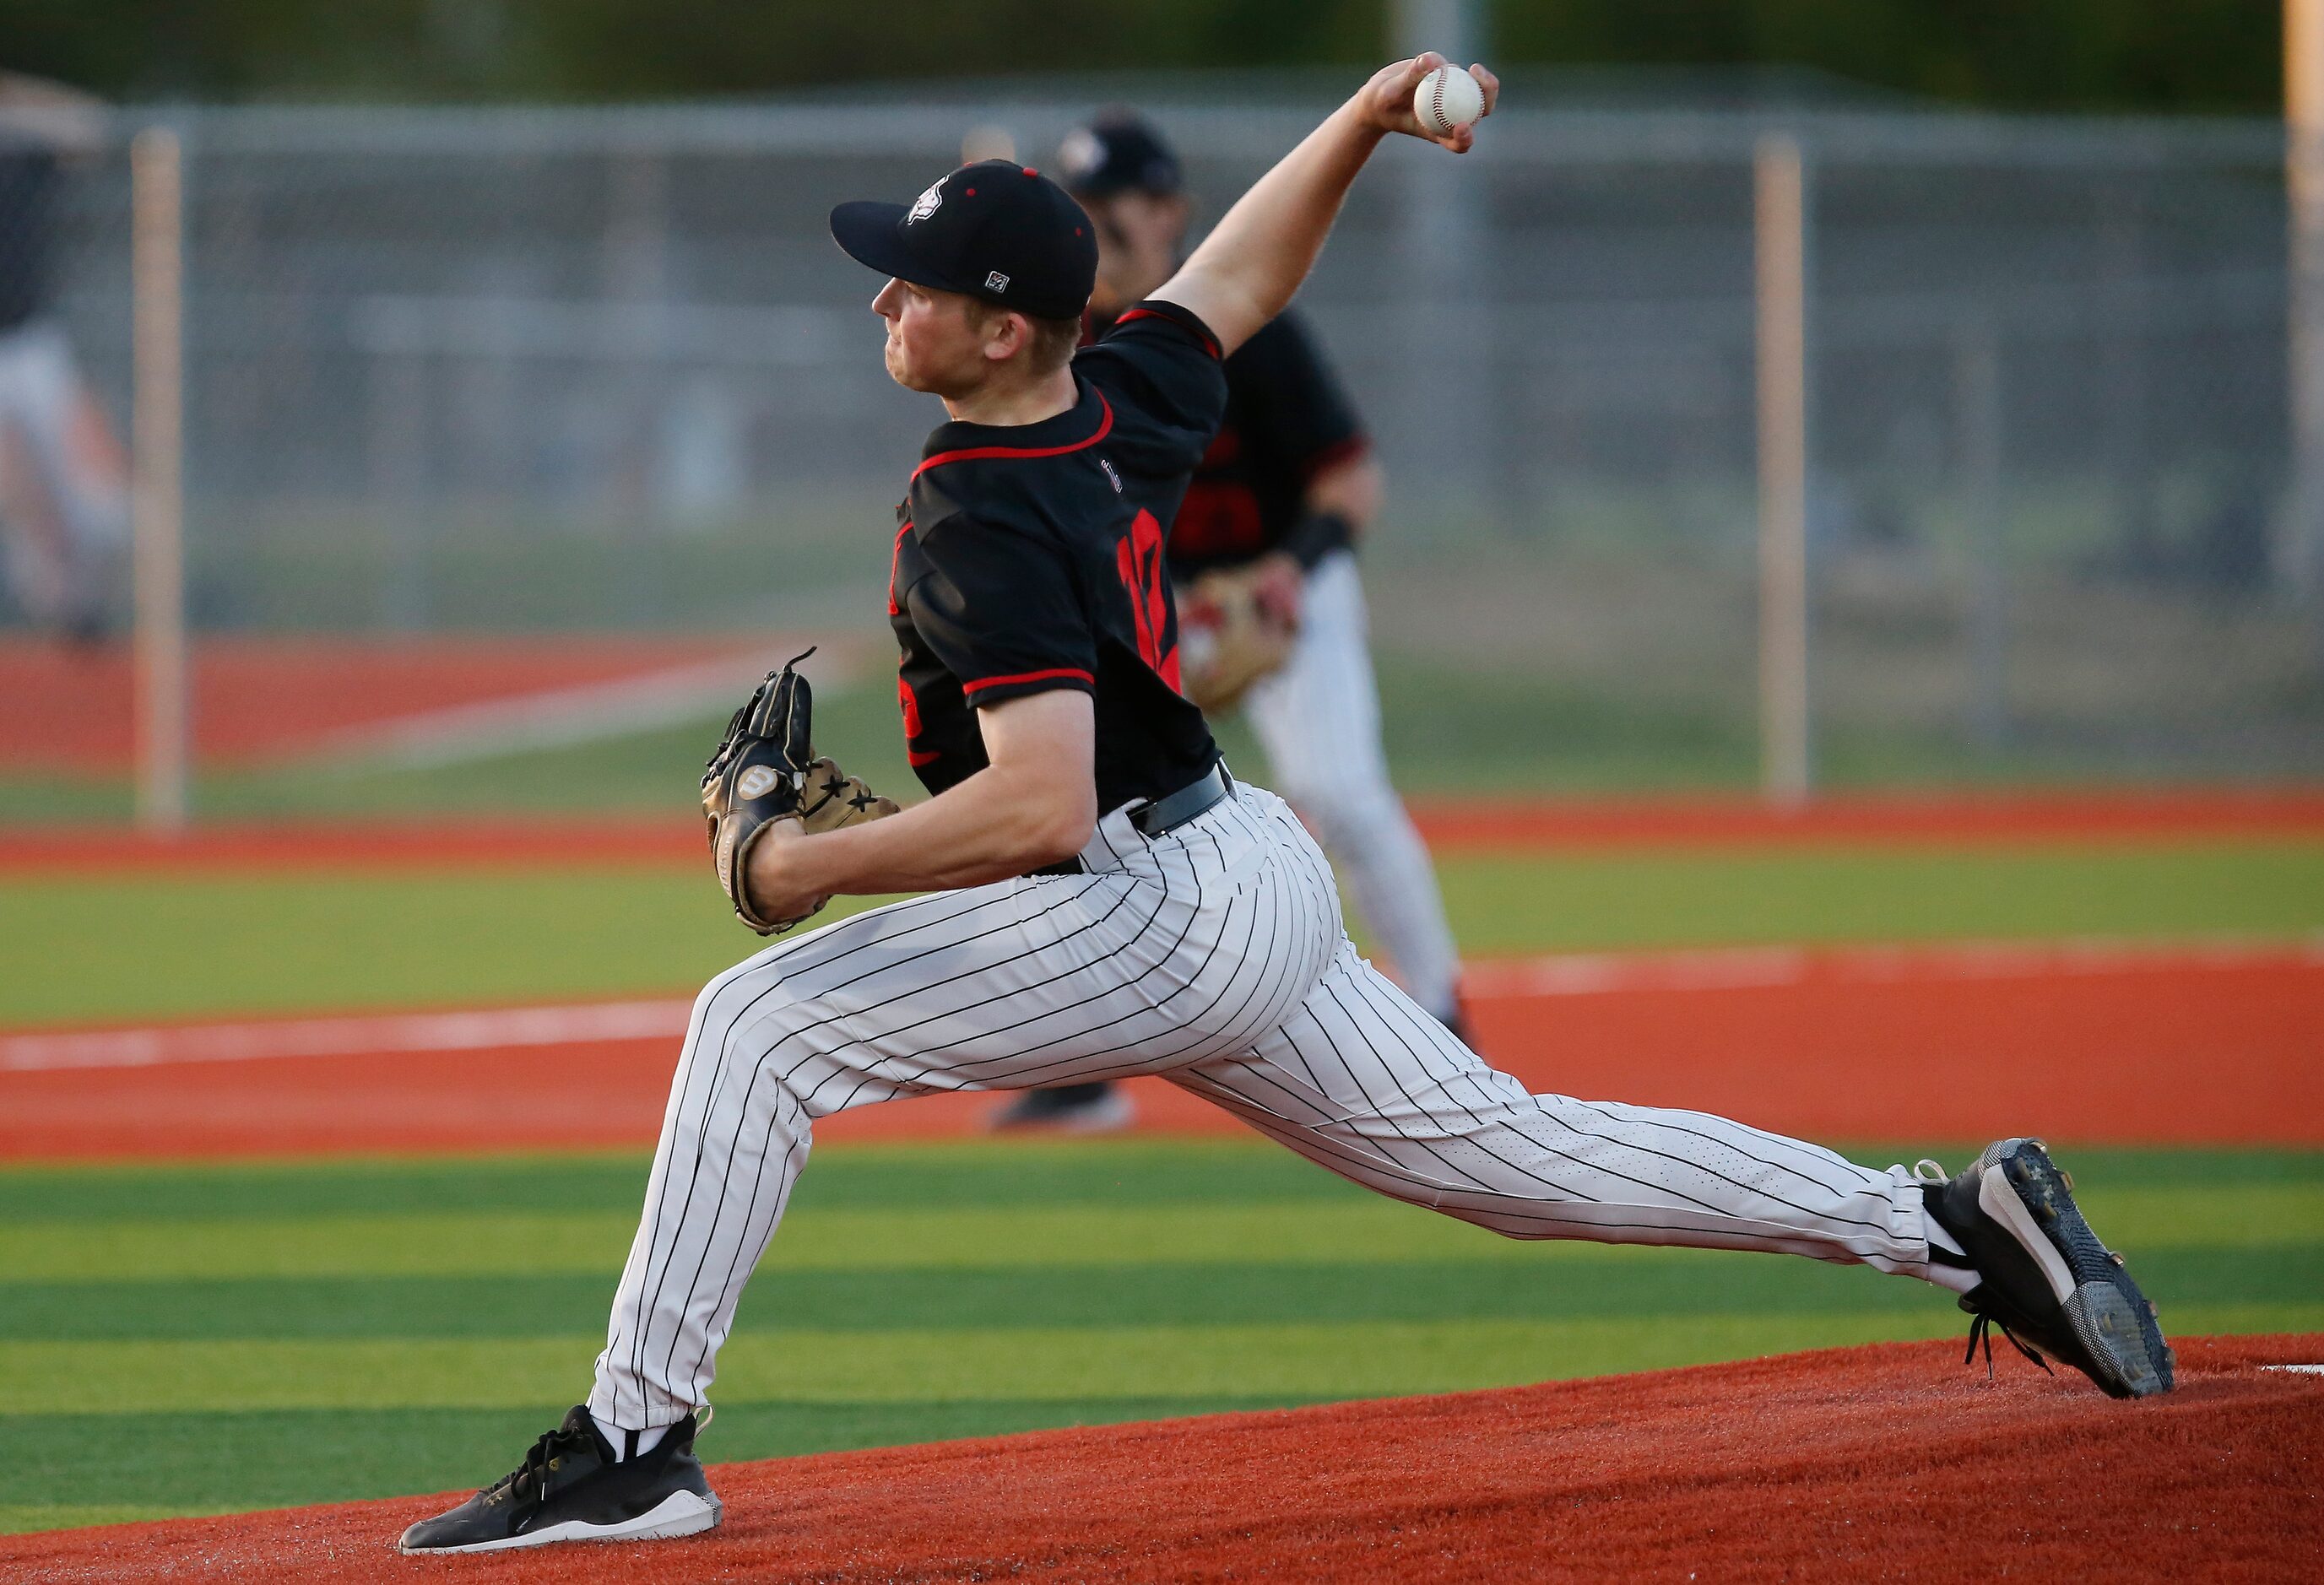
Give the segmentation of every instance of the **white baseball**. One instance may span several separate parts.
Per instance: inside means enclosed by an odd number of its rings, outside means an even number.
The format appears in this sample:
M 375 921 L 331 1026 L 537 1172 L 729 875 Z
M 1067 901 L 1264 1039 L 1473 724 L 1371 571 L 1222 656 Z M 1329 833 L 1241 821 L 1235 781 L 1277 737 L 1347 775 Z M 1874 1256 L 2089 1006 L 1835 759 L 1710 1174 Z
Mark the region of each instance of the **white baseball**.
M 1483 96 L 1477 80 L 1465 70 L 1448 66 L 1428 71 L 1416 87 L 1414 98 L 1414 111 L 1423 129 L 1438 136 L 1447 136 L 1479 118 L 1483 111 Z

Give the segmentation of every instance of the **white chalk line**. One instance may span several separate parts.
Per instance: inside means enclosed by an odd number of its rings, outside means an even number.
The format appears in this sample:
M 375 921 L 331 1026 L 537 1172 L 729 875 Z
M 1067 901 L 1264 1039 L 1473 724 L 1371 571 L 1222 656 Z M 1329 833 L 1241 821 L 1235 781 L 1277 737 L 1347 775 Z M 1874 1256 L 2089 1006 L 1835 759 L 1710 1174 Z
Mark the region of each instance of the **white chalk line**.
M 1809 982 L 1865 984 L 2096 976 L 2168 969 L 2230 970 L 2289 960 L 2305 967 L 2324 967 L 2324 935 L 2301 941 L 2243 939 L 2147 942 L 2095 939 L 2040 943 L 1982 943 L 1831 948 L 1789 946 L 1625 954 L 1580 954 L 1473 963 L 1463 975 L 1466 993 L 1485 998 L 1547 997 L 1636 991 L 1776 988 Z
M 473 1050 L 594 1042 L 673 1038 L 685 1033 L 692 1003 L 690 998 L 426 1013 L 361 1016 L 0 1036 L 0 1072 L 133 1067 L 191 1063 Z
M 1472 963 L 1464 981 L 1468 995 L 1483 1000 L 1573 997 L 1630 992 L 1674 992 L 1793 986 L 1803 983 L 1879 984 L 2131 973 L 2159 969 L 2235 969 L 2288 961 L 2305 968 L 2324 968 L 2324 936 L 2302 942 L 2220 941 L 2167 943 L 2083 942 L 1864 948 L 1747 948 L 1657 953 L 1562 954 Z M 613 1041 L 677 1039 L 687 1027 L 690 997 L 447 1011 L 277 1019 L 0 1035 L 0 1073 L 140 1067 L 176 1064 L 475 1050 Z

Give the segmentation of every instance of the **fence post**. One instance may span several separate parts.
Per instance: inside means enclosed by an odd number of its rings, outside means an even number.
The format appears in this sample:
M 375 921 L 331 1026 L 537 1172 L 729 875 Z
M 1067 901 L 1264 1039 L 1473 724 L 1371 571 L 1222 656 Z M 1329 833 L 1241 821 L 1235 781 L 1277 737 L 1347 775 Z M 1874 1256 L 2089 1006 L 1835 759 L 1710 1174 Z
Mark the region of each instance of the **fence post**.
M 164 834 L 182 829 L 188 815 L 189 668 L 184 600 L 182 442 L 183 370 L 183 177 L 181 143 L 175 131 L 156 127 L 138 132 L 131 144 L 133 332 L 133 575 L 134 626 L 136 816 L 141 828 Z
M 2290 313 L 2289 376 L 2291 415 L 2292 483 L 2278 548 L 2282 572 L 2310 604 L 2318 662 L 2324 665 L 2324 0 L 2286 0 L 2283 9 Z
M 1813 790 L 1810 678 L 1808 494 L 1810 464 L 1808 332 L 1810 215 L 1806 166 L 1800 143 L 1789 135 L 1768 134 L 1757 145 L 1755 164 L 1755 218 L 1759 585 L 1758 675 L 1763 795 L 1776 805 L 1798 805 Z
M 1435 151 L 1396 151 L 1401 225 L 1400 326 L 1409 368 L 1458 371 L 1455 378 L 1422 380 L 1397 393 L 1397 424 L 1416 466 L 1429 470 L 1407 500 L 1432 502 L 1430 532 L 1441 531 L 1451 519 L 1491 521 L 1501 488 L 1489 447 L 1497 410 L 1490 395 L 1499 365 L 1499 352 L 1483 332 L 1490 272 L 1484 262 L 1490 244 L 1477 159 L 1452 161 L 1425 157 Z M 1478 0 L 1394 0 L 1388 19 L 1397 51 L 1408 56 L 1434 49 L 1460 69 L 1483 57 L 1483 8 Z

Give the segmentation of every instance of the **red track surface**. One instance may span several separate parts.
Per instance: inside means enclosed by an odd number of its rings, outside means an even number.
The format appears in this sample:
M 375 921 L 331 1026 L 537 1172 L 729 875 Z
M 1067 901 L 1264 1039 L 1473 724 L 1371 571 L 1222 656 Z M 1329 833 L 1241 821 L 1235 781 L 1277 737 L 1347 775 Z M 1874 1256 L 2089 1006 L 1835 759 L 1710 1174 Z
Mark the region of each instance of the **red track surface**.
M 205 763 L 241 762 L 293 752 L 327 733 L 446 707 L 606 682 L 732 654 L 749 646 L 732 640 L 697 640 L 541 635 L 519 639 L 217 639 L 197 646 L 192 687 L 196 754 Z M 132 668 L 125 645 L 87 652 L 28 640 L 0 640 L 0 747 L 11 769 L 119 774 L 132 764 Z
M 2324 1361 L 2324 1336 L 2181 1341 L 2178 1392 L 2127 1405 L 2009 1359 L 1992 1384 L 1947 1344 L 1893 1345 L 1500 1391 L 1070 1431 L 728 1466 L 713 1470 L 727 1515 L 722 1530 L 702 1540 L 469 1558 L 401 1559 L 388 1551 L 400 1528 L 447 1499 L 406 1499 L 0 1539 L 0 1571 L 54 1583 L 145 1580 L 666 1581 L 1283 1580 L 2104 1580 L 2116 1584 L 2314 1580 L 2324 1542 L 2324 1378 L 2259 1370 L 2258 1364 Z
M 2196 841 L 2237 838 L 2324 839 L 2324 792 L 2285 789 L 1934 797 L 1840 797 L 1789 811 L 1742 800 L 1416 804 L 1412 810 L 1424 835 L 1437 853 L 1666 846 L 1951 845 Z M 0 872 L 99 870 L 391 869 L 411 865 L 534 865 L 547 862 L 697 864 L 703 861 L 696 825 L 675 814 L 666 817 L 530 817 L 522 819 L 206 826 L 178 838 L 154 839 L 108 827 L 46 826 L 0 831 Z
M 1536 1090 L 1704 1110 L 1806 1138 L 1971 1140 L 2024 1131 L 2077 1143 L 2324 1145 L 2324 956 L 2287 949 L 2234 956 L 2126 954 L 2062 972 L 2034 956 L 1981 976 L 1960 972 L 1977 958 L 1941 953 L 1810 956 L 1797 975 L 1772 983 L 1663 982 L 1647 972 L 1588 993 L 1524 994 L 1525 972 L 1502 972 L 1505 994 L 1479 998 L 1473 1009 L 1483 1051 Z M 659 1123 L 678 1041 L 660 1037 L 558 1045 L 0 1072 L 0 1157 L 186 1156 L 645 1145 Z M 821 1124 L 823 1139 L 947 1137 L 975 1131 L 993 1099 L 949 1095 L 871 1107 Z M 1158 1079 L 1134 1083 L 1145 1128 L 1173 1133 L 1235 1133 L 1240 1125 Z

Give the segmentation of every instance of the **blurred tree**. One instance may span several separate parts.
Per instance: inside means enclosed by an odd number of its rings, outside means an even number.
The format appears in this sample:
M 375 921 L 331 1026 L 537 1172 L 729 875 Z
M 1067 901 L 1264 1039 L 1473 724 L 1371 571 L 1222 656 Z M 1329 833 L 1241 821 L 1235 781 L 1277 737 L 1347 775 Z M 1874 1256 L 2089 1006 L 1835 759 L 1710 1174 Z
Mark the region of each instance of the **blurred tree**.
M 1513 61 L 1655 65 L 1779 63 L 1812 66 L 1861 82 L 1950 100 L 2039 109 L 2148 109 L 2272 112 L 2281 104 L 2281 0 L 1501 0 L 1494 8 L 1494 37 L 1499 58 Z
M 1146 68 L 1287 66 L 1371 61 L 1384 47 L 1386 0 L 900 0 L 852 6 L 825 0 L 0 0 L 0 66 L 51 75 L 120 96 L 605 98 L 745 94 L 847 79 Z M 1878 86 L 1955 100 L 2035 108 L 2272 111 L 2279 100 L 2279 0 L 1489 0 L 1495 59 L 1507 64 L 1806 65 Z

